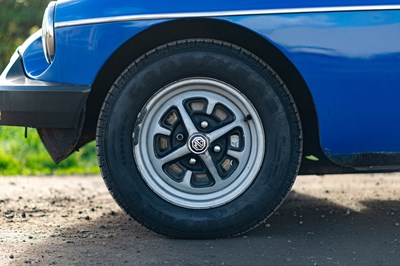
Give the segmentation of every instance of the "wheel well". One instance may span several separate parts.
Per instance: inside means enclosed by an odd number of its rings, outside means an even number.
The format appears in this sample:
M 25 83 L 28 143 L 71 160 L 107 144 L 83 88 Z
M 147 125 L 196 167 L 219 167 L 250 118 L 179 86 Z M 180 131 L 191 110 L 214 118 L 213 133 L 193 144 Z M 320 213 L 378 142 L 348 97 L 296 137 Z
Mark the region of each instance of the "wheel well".
M 320 147 L 317 117 L 313 100 L 309 90 L 304 80 L 298 71 L 286 57 L 275 47 L 260 35 L 240 26 L 224 21 L 212 19 L 186 19 L 184 20 L 177 20 L 157 25 L 148 29 L 129 40 L 114 53 L 101 69 L 95 81 L 87 102 L 87 110 L 84 127 L 77 148 L 94 139 L 95 137 L 97 121 L 100 109 L 109 89 L 117 78 L 129 64 L 142 55 L 154 48 L 166 43 L 182 39 L 197 38 L 209 38 L 229 42 L 244 48 L 248 50 L 262 59 L 266 62 L 277 72 L 287 85 L 294 99 L 299 111 L 303 129 L 303 133 L 304 155 L 313 155 L 320 158 L 320 162 L 330 163 L 323 153 Z M 314 164 L 313 171 L 316 169 Z M 305 163 L 310 164 L 307 160 Z

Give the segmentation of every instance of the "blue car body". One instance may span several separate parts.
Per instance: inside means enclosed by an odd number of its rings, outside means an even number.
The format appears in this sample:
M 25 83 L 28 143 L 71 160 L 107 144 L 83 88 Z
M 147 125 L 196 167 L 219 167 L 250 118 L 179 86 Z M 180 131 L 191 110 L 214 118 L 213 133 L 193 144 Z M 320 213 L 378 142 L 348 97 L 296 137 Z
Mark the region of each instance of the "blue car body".
M 57 160 L 62 159 L 80 145 L 93 138 L 86 130 L 91 116 L 96 117 L 98 106 L 92 103 L 94 98 L 104 99 L 95 92 L 101 85 L 110 83 L 105 76 L 114 77 L 127 63 L 121 54 L 134 59 L 163 42 L 200 36 L 225 39 L 239 44 L 255 53 L 259 50 L 269 62 L 289 85 L 296 102 L 304 102 L 302 120 L 305 130 L 306 150 L 305 155 L 313 155 L 321 159 L 325 156 L 336 165 L 364 170 L 379 169 L 397 169 L 400 165 L 400 113 L 399 109 L 400 85 L 400 1 L 347 0 L 305 1 L 262 1 L 258 0 L 238 1 L 194 1 L 172 0 L 140 1 L 104 0 L 88 1 L 70 0 L 57 2 L 54 16 L 55 34 L 55 56 L 50 65 L 46 60 L 40 34 L 33 35 L 20 49 L 14 60 L 20 59 L 27 79 L 41 84 L 17 89 L 31 92 L 35 89 L 41 91 L 50 84 L 69 95 L 81 95 L 73 98 L 62 122 L 50 118 L 39 122 L 7 120 L 7 114 L 12 114 L 13 108 L 4 106 L 10 100 L 0 93 L 0 109 L 4 115 L 0 124 L 27 126 L 42 128 L 80 128 L 74 135 L 74 140 L 59 156 L 52 156 Z M 13 89 L 11 73 L 13 62 L 4 73 L 0 90 L 9 92 Z M 86 122 L 79 122 L 79 117 L 86 114 Z M 51 154 L 56 149 L 46 145 Z M 308 130 L 307 119 L 313 120 Z M 321 170 L 311 170 L 308 172 L 325 172 Z M 119 60 L 123 67 L 117 67 Z M 50 110 L 41 110 L 44 114 Z

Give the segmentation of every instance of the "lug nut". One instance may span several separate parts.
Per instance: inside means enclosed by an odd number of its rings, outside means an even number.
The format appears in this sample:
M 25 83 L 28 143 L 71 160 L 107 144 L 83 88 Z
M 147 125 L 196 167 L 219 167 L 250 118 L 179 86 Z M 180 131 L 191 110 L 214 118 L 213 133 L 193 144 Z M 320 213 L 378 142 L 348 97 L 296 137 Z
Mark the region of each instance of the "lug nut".
M 182 141 L 184 138 L 183 134 L 179 133 L 176 135 L 176 138 L 178 141 Z
M 217 146 L 214 147 L 214 152 L 218 152 L 217 153 L 221 151 L 221 147 L 217 145 Z
M 196 159 L 192 158 L 189 160 L 189 164 L 193 165 L 196 164 L 197 160 L 196 162 Z
M 203 128 L 207 128 L 208 126 L 208 122 L 207 121 L 203 121 L 202 123 L 201 121 L 201 127 Z

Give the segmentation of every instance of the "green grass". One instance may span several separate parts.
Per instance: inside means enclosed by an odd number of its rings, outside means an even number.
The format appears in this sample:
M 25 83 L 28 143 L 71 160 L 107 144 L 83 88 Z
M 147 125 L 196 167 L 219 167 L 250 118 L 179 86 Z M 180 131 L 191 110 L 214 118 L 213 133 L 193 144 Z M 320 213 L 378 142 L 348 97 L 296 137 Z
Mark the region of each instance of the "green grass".
M 54 163 L 43 146 L 35 129 L 28 129 L 28 138 L 24 139 L 24 129 L 17 127 L 0 127 L 0 175 L 58 175 L 81 174 L 98 174 L 99 170 L 96 159 L 95 144 L 91 143 L 82 148 L 64 161 L 57 165 Z
M 99 174 L 95 152 L 95 145 L 92 143 L 81 149 L 79 153 L 74 154 L 66 160 L 57 165 L 52 161 L 43 146 L 35 129 L 29 129 L 28 139 L 24 139 L 24 129 L 15 127 L 0 127 L 0 175 L 38 175 L 81 174 Z M 40 28 L 44 10 L 50 0 L 0 0 L 0 72 L 5 68 L 11 56 L 18 46 L 22 44 L 26 38 Z

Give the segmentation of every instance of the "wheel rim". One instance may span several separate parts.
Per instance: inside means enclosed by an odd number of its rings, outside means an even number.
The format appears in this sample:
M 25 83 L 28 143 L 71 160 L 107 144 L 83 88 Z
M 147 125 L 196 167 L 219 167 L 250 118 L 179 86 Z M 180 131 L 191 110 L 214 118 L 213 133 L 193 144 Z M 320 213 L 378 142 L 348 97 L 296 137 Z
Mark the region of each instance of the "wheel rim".
M 173 83 L 159 90 L 146 104 L 140 113 L 133 137 L 135 159 L 139 170 L 146 183 L 157 195 L 171 203 L 182 207 L 194 209 L 203 209 L 212 208 L 226 204 L 241 195 L 251 184 L 257 175 L 263 160 L 265 149 L 265 138 L 262 124 L 257 112 L 249 100 L 241 93 L 231 86 L 221 81 L 205 78 L 190 78 Z

